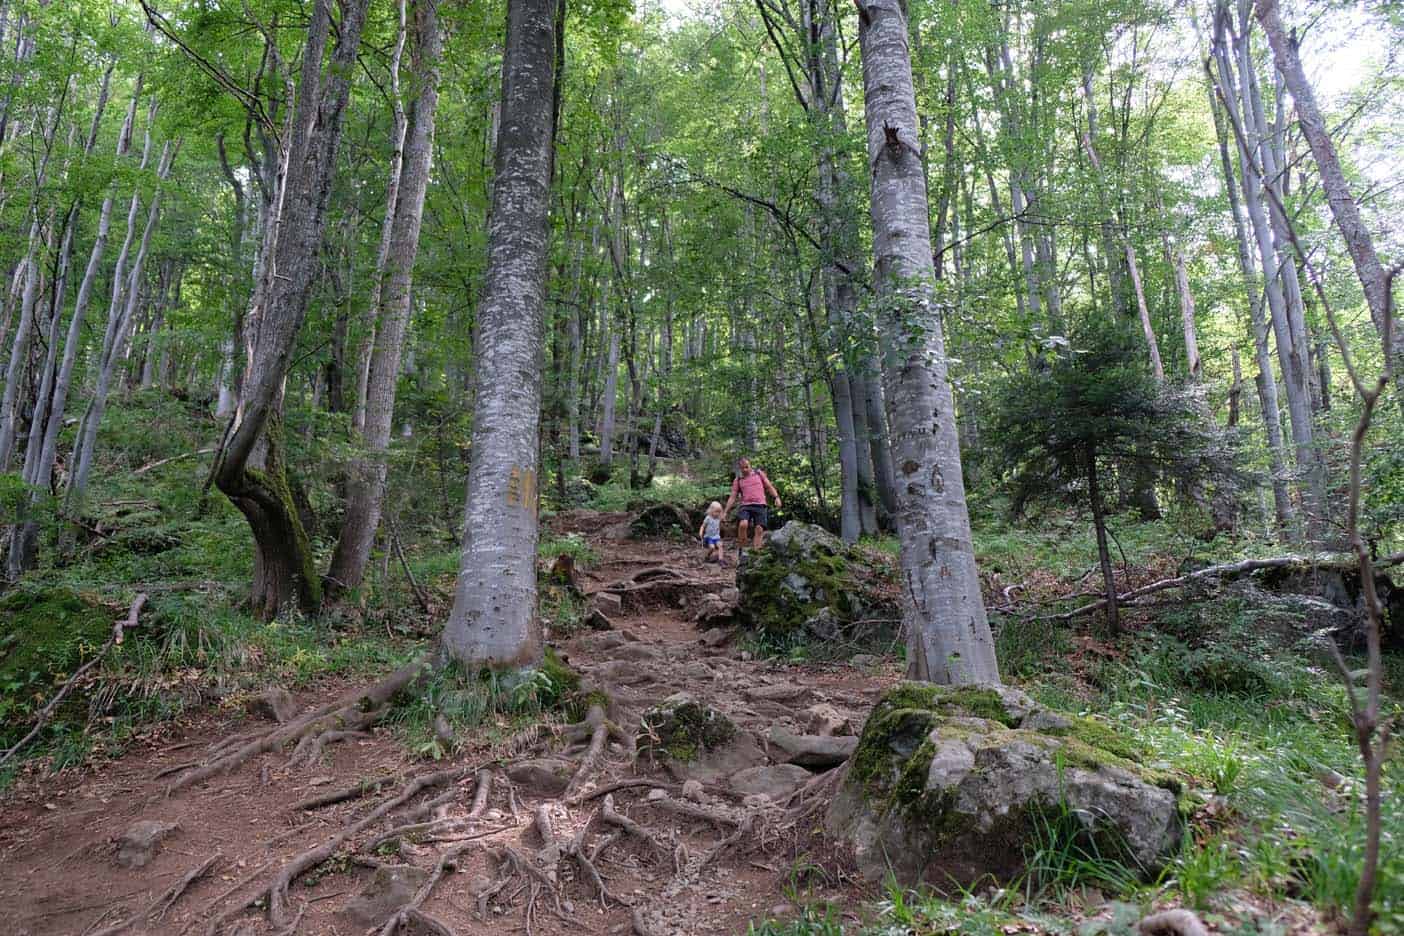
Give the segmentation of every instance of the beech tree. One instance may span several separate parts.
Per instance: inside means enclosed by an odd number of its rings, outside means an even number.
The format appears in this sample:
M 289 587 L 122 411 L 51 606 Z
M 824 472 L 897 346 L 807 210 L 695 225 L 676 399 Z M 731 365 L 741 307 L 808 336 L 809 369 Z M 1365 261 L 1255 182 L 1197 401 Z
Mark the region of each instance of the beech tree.
M 998 683 L 999 676 L 974 553 L 961 465 L 954 402 L 949 383 L 932 256 L 925 181 L 921 163 L 905 6 L 898 1 L 859 5 L 875 263 L 875 277 L 882 314 L 883 366 L 893 459 L 897 475 L 897 521 L 900 540 L 909 677 L 947 684 Z
M 536 562 L 539 498 L 539 440 L 549 204 L 555 117 L 552 104 L 557 78 L 557 0 L 509 0 L 502 72 L 501 120 L 498 132 L 488 231 L 488 263 L 477 324 L 475 401 L 462 552 L 453 608 L 442 637 L 446 655 L 467 668 L 527 666 L 540 660 L 543 648 L 537 613 Z
M 289 483 L 283 420 L 284 385 L 295 341 L 305 317 L 336 167 L 337 155 L 368 0 L 345 0 L 328 63 L 322 65 L 332 30 L 332 0 L 315 0 L 304 49 L 296 103 L 290 112 L 277 172 L 276 212 L 266 227 L 260 251 L 262 275 L 255 288 L 246 321 L 247 365 L 237 406 L 212 469 L 214 482 L 247 518 L 254 537 L 255 559 L 252 601 L 258 611 L 270 617 L 289 604 L 312 610 L 321 604 L 321 585 L 308 538 Z

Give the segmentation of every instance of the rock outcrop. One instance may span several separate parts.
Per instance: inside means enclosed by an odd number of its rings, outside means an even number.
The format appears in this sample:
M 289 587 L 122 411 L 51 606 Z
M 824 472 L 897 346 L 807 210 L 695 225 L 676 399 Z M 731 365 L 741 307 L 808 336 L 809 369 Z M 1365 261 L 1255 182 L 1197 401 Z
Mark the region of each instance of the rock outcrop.
M 1102 723 L 1042 708 L 1021 691 L 1004 687 L 949 688 L 905 682 L 889 691 L 871 713 L 827 817 L 828 830 L 852 844 L 861 872 L 876 881 L 890 870 L 903 885 L 970 886 L 989 877 L 1008 882 L 1019 875 L 1038 835 L 1051 828 L 1146 877 L 1154 876 L 1180 845 L 1184 824 L 1177 780 L 1142 766 L 1140 748 Z
M 888 570 L 862 550 L 848 547 L 819 526 L 793 521 L 767 536 L 764 549 L 747 551 L 737 573 L 737 621 L 744 626 L 787 637 L 801 635 L 824 642 L 840 638 L 859 621 L 870 631 L 884 629 L 895 632 L 900 616 L 896 590 L 890 586 Z

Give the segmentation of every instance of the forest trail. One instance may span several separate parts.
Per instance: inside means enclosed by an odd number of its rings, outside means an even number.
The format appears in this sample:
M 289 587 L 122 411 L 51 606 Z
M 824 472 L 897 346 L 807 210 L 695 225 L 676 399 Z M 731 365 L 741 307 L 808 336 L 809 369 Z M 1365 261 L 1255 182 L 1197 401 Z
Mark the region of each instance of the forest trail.
M 616 697 L 612 720 L 635 733 L 641 711 L 680 690 L 727 715 L 757 743 L 718 768 L 701 790 L 656 767 L 634 762 L 622 747 L 610 744 L 583 791 L 633 779 L 610 795 L 617 812 L 641 824 L 655 839 L 646 844 L 600 816 L 605 798 L 547 792 L 550 772 L 523 768 L 524 758 L 548 769 L 568 744 L 559 733 L 518 754 L 474 740 L 466 751 L 438 764 L 414 759 L 384 726 L 365 738 L 334 744 L 312 766 L 289 766 L 287 750 L 267 754 L 167 798 L 164 787 L 178 770 L 202 759 L 210 745 L 255 726 L 258 720 L 241 711 L 209 712 L 155 732 L 118 759 L 83 774 L 21 780 L 0 809 L 0 903 L 8 911 L 0 931 L 31 936 L 100 933 L 129 920 L 128 933 L 205 933 L 214 920 L 258 895 L 282 866 L 392 799 L 406 778 L 459 767 L 448 790 L 432 789 L 358 832 L 329 860 L 306 871 L 289 888 L 296 934 L 359 934 L 374 930 L 352 905 L 378 872 L 357 859 L 409 865 L 432 873 L 449 849 L 462 849 L 456 867 L 435 885 L 421 909 L 458 934 L 678 934 L 745 933 L 748 921 L 784 913 L 792 883 L 843 906 L 855 906 L 860 895 L 835 856 L 806 852 L 805 834 L 815 823 L 795 823 L 787 811 L 729 790 L 727 777 L 741 767 L 769 764 L 767 737 L 773 725 L 803 733 L 809 706 L 825 702 L 856 727 L 897 670 L 863 674 L 849 665 L 758 663 L 733 645 L 706 648 L 688 615 L 699 595 L 733 587 L 735 570 L 702 563 L 700 548 L 673 540 L 626 539 L 628 515 L 572 512 L 552 521 L 557 532 L 580 532 L 598 555 L 583 574 L 585 592 L 621 591 L 624 605 L 612 631 L 585 632 L 557 645 L 567 661 Z M 116 840 L 137 819 L 179 825 L 145 867 L 129 870 L 115 861 Z M 558 905 L 544 886 L 556 869 L 539 866 L 543 845 L 537 826 L 543 810 L 561 852 Z M 381 790 L 318 809 L 301 809 L 298 801 L 384 777 L 395 778 Z M 436 828 L 375 848 L 370 843 L 432 800 L 418 816 L 444 819 Z M 502 846 L 539 865 L 512 878 L 477 912 L 477 896 L 500 881 Z M 499 772 L 485 807 L 470 820 L 477 770 L 500 758 L 512 781 Z M 212 856 L 220 856 L 208 873 L 189 884 L 161 919 L 149 920 L 146 910 Z M 261 907 L 230 917 L 223 932 L 275 933 Z M 592 860 L 613 899 L 600 900 L 583 880 L 586 863 L 570 860 L 572 843 Z M 683 587 L 635 587 L 658 567 L 687 578 Z M 338 696 L 347 685 L 323 685 L 296 698 L 304 709 Z M 431 924 L 413 922 L 403 932 L 432 932 Z M 688 772 L 707 774 L 706 758 Z M 403 889 L 395 906 L 415 893 Z M 568 776 L 579 756 L 565 762 Z

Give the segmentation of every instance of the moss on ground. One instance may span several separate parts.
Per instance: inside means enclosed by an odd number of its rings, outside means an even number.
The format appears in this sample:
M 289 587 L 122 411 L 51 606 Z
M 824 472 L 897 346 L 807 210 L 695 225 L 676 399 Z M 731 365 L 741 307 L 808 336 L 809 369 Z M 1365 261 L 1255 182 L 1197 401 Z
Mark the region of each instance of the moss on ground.
M 637 740 L 640 755 L 657 759 L 666 758 L 685 763 L 695 760 L 705 751 L 725 745 L 735 737 L 737 729 L 730 719 L 711 708 L 691 700 L 685 700 L 672 704 L 666 704 L 645 713 Z
M 27 727 L 27 716 L 46 701 L 54 684 L 68 676 L 105 642 L 118 613 L 70 588 L 60 586 L 40 589 L 23 588 L 0 600 L 0 721 L 5 727 L 0 732 L 5 744 L 13 743 Z

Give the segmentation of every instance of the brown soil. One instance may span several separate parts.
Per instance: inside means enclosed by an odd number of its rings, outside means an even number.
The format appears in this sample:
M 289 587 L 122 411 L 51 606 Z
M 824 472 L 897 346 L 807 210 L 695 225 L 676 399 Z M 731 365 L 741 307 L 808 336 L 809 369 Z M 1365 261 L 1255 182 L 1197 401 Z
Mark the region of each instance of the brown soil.
M 745 933 L 748 922 L 784 912 L 796 883 L 808 898 L 831 900 L 855 913 L 862 893 L 831 849 L 813 839 L 815 823 L 779 806 L 760 807 L 711 784 L 699 804 L 716 812 L 750 817 L 741 829 L 660 809 L 647 801 L 654 785 L 681 803 L 677 779 L 608 745 L 583 790 L 640 777 L 654 782 L 617 789 L 612 802 L 676 855 L 665 855 L 623 834 L 590 860 L 613 898 L 599 898 L 585 881 L 585 862 L 571 860 L 569 845 L 580 829 L 594 820 L 581 842 L 584 855 L 612 829 L 599 822 L 603 796 L 576 803 L 500 779 L 480 816 L 468 818 L 477 767 L 564 751 L 564 732 L 546 737 L 535 752 L 512 751 L 477 740 L 452 760 L 432 764 L 414 759 L 385 728 L 327 747 L 310 766 L 289 767 L 290 748 L 254 756 L 232 770 L 167 796 L 167 786 L 183 765 L 205 762 L 211 744 L 267 725 L 248 715 L 209 712 L 162 728 L 118 759 L 78 773 L 22 779 L 0 805 L 0 933 L 86 935 L 129 921 L 128 933 L 205 933 L 215 919 L 266 891 L 272 876 L 293 857 L 322 843 L 394 797 L 411 777 L 457 767 L 452 785 L 430 790 L 352 837 L 330 860 L 309 869 L 291 883 L 289 907 L 298 917 L 293 928 L 271 926 L 262 905 L 229 916 L 222 932 L 336 934 L 367 932 L 344 911 L 375 873 L 358 860 L 411 864 L 431 872 L 449 849 L 463 849 L 458 864 L 439 881 L 420 908 L 454 934 L 625 934 L 641 927 L 648 935 Z M 681 689 L 727 714 L 763 743 L 772 723 L 802 730 L 806 706 L 826 701 L 859 724 L 880 690 L 898 676 L 895 664 L 874 675 L 843 665 L 784 665 L 750 661 L 735 646 L 707 650 L 676 599 L 648 601 L 616 618 L 614 634 L 588 633 L 558 642 L 560 653 L 588 675 L 627 659 L 628 680 L 598 679 L 616 699 L 610 717 L 632 735 L 641 709 Z M 579 529 L 598 551 L 599 561 L 583 573 L 587 593 L 625 582 L 645 568 L 664 567 L 719 591 L 731 585 L 735 571 L 701 563 L 701 548 L 665 541 L 623 539 L 627 516 L 576 513 L 556 520 L 557 529 Z M 478 915 L 476 895 L 505 876 L 489 856 L 506 845 L 525 857 L 538 857 L 543 845 L 533 817 L 546 806 L 555 840 L 565 846 L 556 893 L 529 872 L 508 882 Z M 144 869 L 128 870 L 114 862 L 114 840 L 138 818 L 179 824 L 179 829 Z M 440 807 L 449 822 L 440 842 L 409 834 L 369 853 L 365 849 L 379 833 L 407 821 L 407 810 L 446 791 L 455 791 Z M 303 799 L 384 776 L 395 781 L 367 795 L 317 809 L 294 809 Z M 214 854 L 220 856 L 208 874 L 191 882 L 161 919 L 150 920 L 145 911 Z M 748 701 L 747 690 L 780 681 L 805 688 L 803 699 Z M 306 710 L 326 703 L 349 689 L 329 681 L 296 699 Z M 434 932 L 429 923 L 412 920 L 400 932 Z M 678 592 L 685 605 L 696 586 Z

